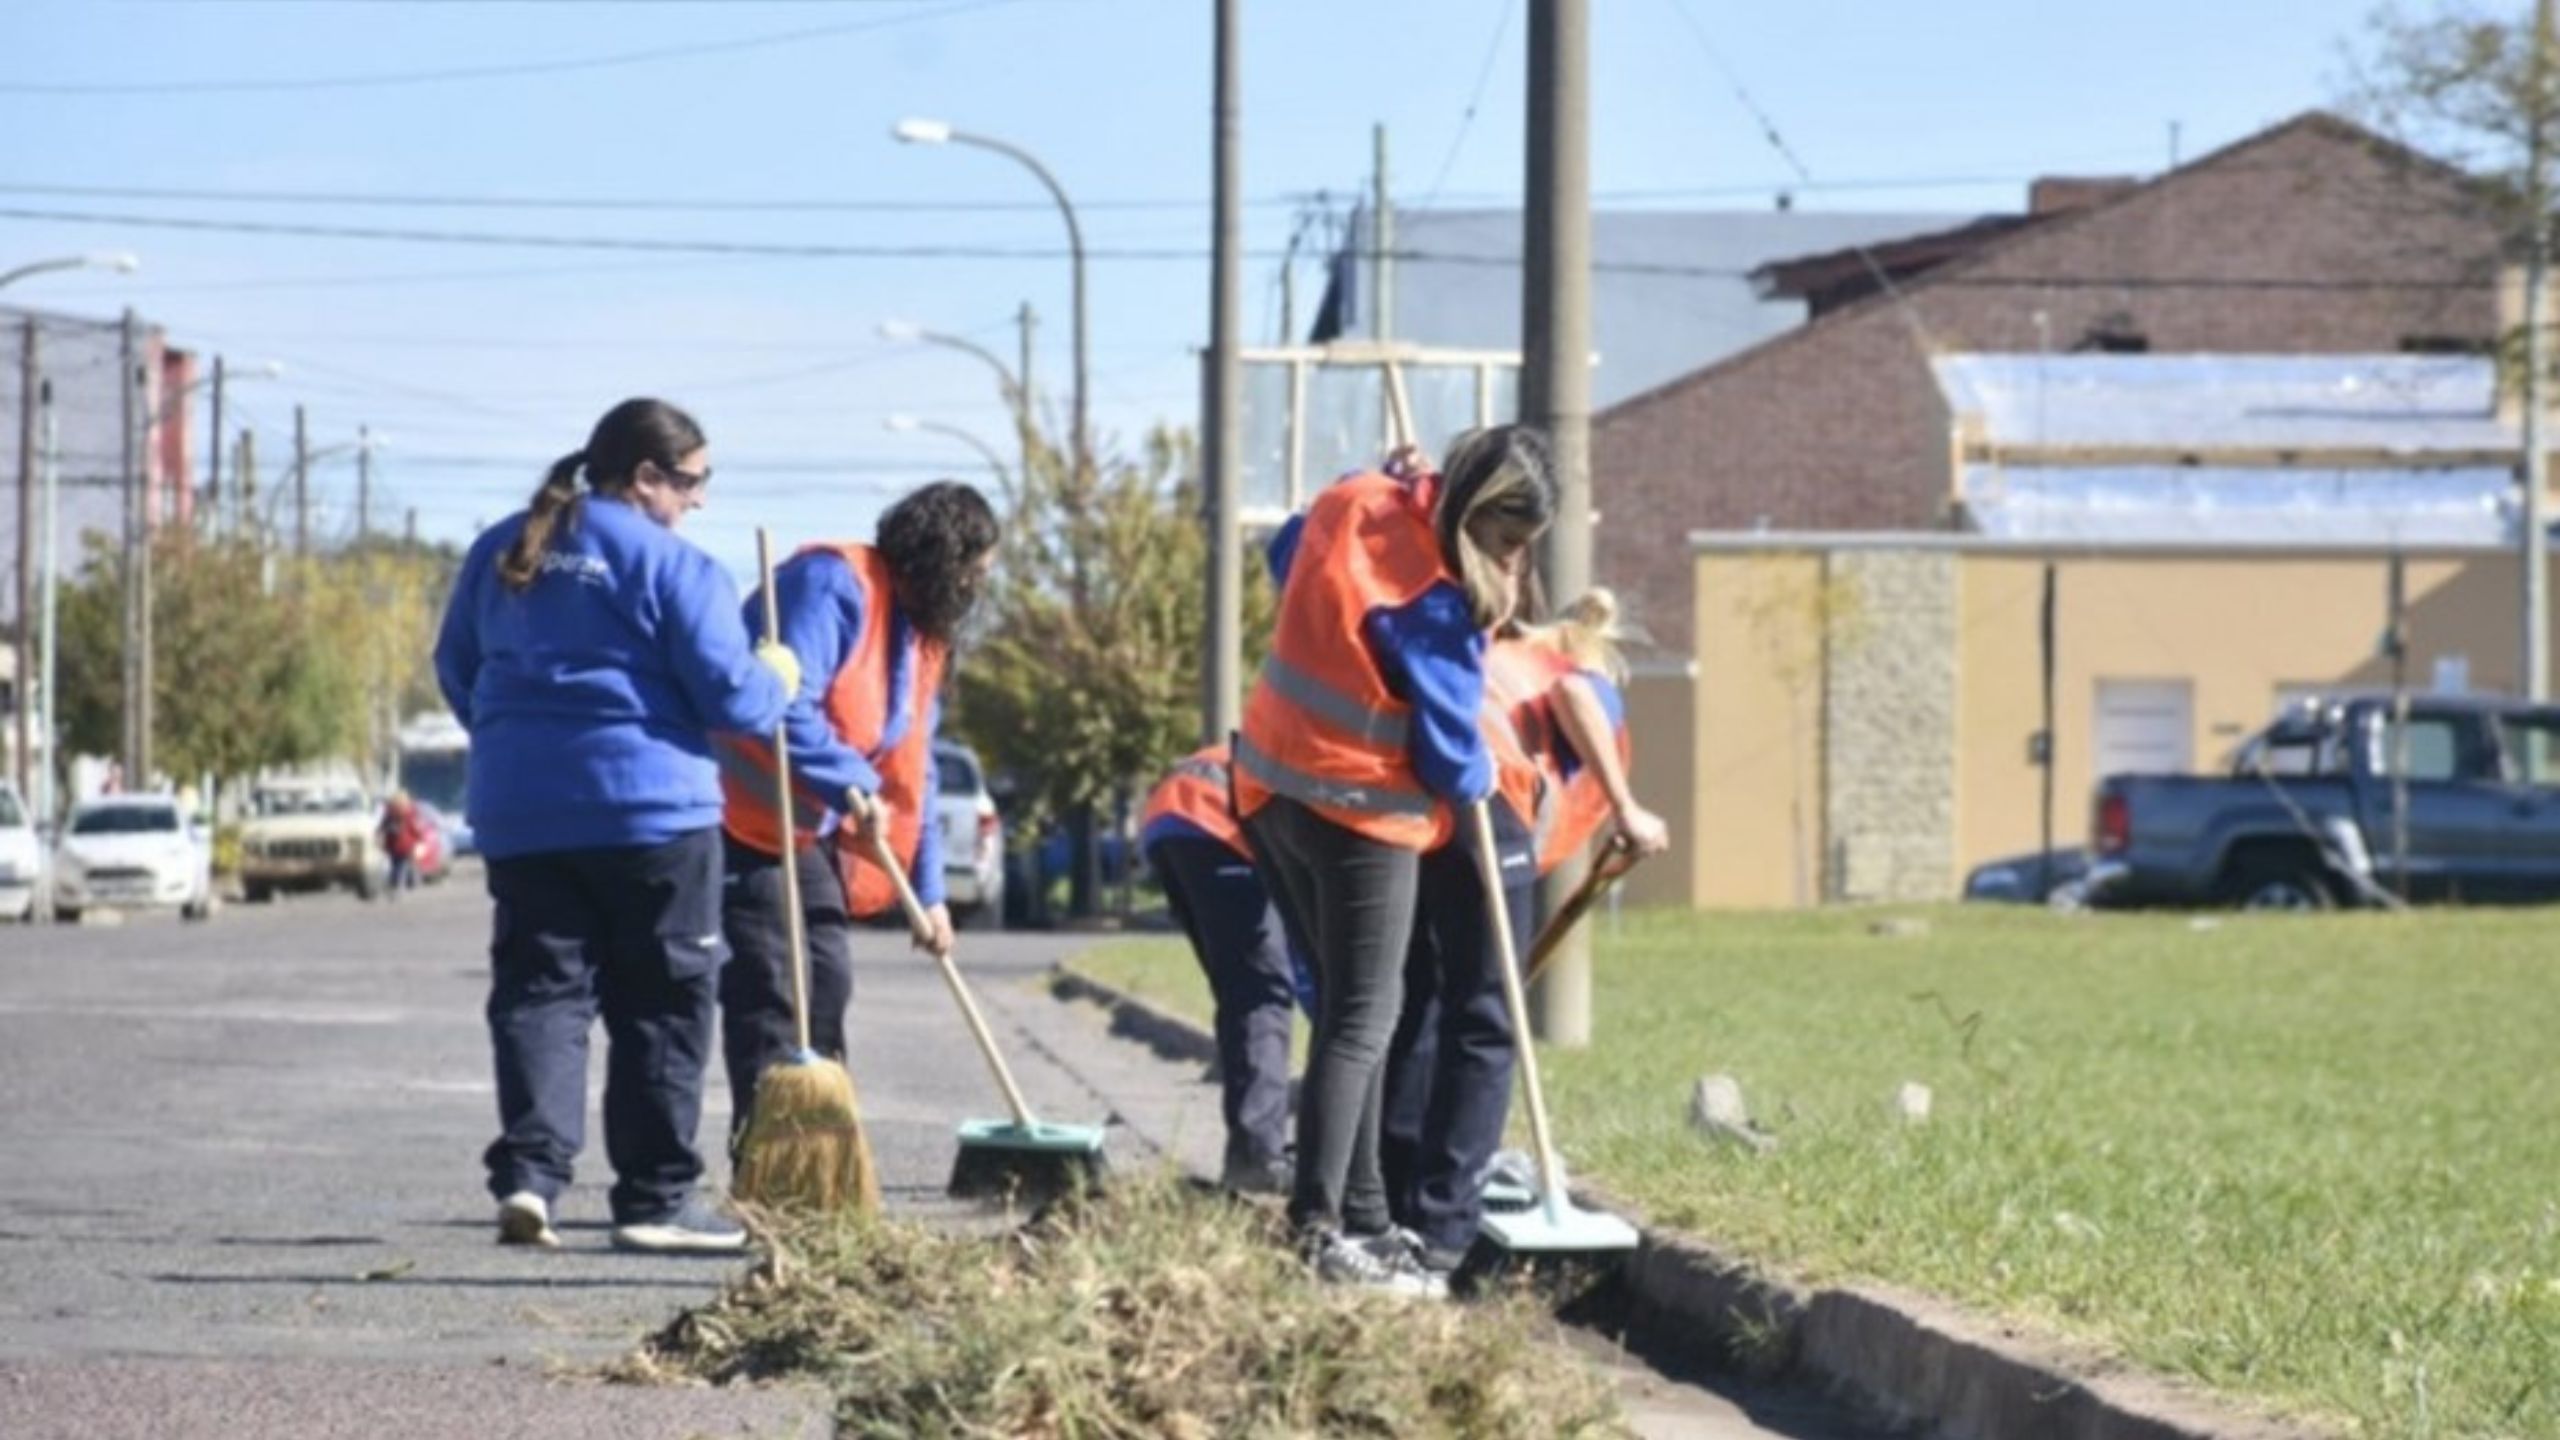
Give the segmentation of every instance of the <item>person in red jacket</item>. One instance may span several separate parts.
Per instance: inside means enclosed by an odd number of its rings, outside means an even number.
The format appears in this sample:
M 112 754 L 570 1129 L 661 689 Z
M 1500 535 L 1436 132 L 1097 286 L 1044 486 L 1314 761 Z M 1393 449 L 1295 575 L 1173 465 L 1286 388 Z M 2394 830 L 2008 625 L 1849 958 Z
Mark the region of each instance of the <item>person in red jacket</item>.
M 388 859 L 387 894 L 395 901 L 402 891 L 416 887 L 419 876 L 419 857 L 424 844 L 424 821 L 407 792 L 396 792 L 387 802 L 378 829 L 378 837 Z

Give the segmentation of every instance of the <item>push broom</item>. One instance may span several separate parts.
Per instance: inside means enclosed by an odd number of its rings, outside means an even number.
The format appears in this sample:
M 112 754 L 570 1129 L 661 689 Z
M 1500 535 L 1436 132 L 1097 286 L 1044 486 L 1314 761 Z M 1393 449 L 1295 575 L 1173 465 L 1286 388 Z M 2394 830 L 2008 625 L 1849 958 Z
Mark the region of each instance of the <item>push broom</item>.
M 947 1191 L 956 1198 L 1021 1197 L 1037 1201 L 1097 1185 L 1105 1171 L 1103 1127 L 1053 1124 L 1038 1120 L 1015 1080 L 955 960 L 945 949 L 929 947 L 1008 1106 L 1010 1120 L 965 1120 L 958 1129 L 958 1152 Z M 920 940 L 930 936 L 931 925 L 906 873 L 882 835 L 870 835 L 870 858 L 890 877 L 909 924 Z
M 1635 867 L 1642 856 L 1622 836 L 1613 836 L 1572 892 L 1543 927 L 1531 948 L 1523 987 L 1535 984 L 1582 917 Z M 1516 1167 L 1508 1162 L 1494 1168 L 1483 1183 L 1482 1202 L 1488 1212 L 1515 1212 L 1533 1207 L 1539 1198 L 1533 1185 L 1523 1182 Z
M 786 723 L 777 720 L 773 736 L 777 808 L 784 836 L 781 862 L 797 1048 L 785 1061 L 767 1067 L 757 1081 L 749 1120 L 738 1147 L 732 1191 L 739 1200 L 776 1210 L 875 1213 L 881 1204 L 876 1168 L 861 1124 L 855 1088 L 847 1068 L 814 1052 L 811 1041 L 807 941 L 792 821 L 794 811 Z M 778 643 L 779 626 L 769 534 L 759 527 L 757 541 L 767 641 Z
M 1566 1193 L 1564 1178 L 1554 1150 L 1511 925 L 1488 803 L 1480 800 L 1470 807 L 1471 828 L 1483 875 L 1488 917 L 1500 952 L 1505 1001 L 1517 1048 L 1518 1068 L 1527 1104 L 1535 1159 L 1538 1192 L 1531 1207 L 1513 1212 L 1487 1212 L 1481 1220 L 1480 1239 L 1500 1252 L 1524 1261 L 1612 1257 L 1633 1251 L 1639 1241 L 1636 1230 L 1619 1216 L 1577 1208 Z

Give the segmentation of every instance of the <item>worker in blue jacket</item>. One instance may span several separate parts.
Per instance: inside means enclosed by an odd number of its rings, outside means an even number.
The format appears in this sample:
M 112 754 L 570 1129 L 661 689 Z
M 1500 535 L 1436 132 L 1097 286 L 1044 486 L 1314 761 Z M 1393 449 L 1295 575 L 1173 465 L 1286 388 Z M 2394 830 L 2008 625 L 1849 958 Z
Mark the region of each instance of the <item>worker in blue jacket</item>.
M 605 413 L 583 448 L 557 461 L 525 511 L 486 530 L 471 547 L 456 581 L 434 657 L 442 694 L 472 739 L 467 811 L 485 856 L 494 918 L 488 1003 L 502 1132 L 484 1155 L 502 1243 L 557 1246 L 552 1214 L 582 1147 L 590 1030 L 600 1013 L 610 1038 L 603 1106 L 615 1247 L 647 1251 L 737 1251 L 745 1233 L 697 1190 L 704 1166 L 695 1146 L 718 972 L 726 955 L 720 920 L 722 795 L 708 737 L 715 730 L 768 730 L 781 718 L 800 677 L 787 649 L 750 646 L 733 584 L 713 558 L 675 535 L 677 522 L 700 505 L 711 472 L 701 427 L 665 401 L 634 398 Z

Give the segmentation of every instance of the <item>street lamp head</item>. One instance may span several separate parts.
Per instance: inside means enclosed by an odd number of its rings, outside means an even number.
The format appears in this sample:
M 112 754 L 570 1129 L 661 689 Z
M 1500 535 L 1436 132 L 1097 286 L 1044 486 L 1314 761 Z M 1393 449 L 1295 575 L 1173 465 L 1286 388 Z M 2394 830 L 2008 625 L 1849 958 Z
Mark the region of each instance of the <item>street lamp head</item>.
M 903 433 L 915 432 L 922 428 L 922 421 L 916 416 L 909 414 L 892 414 L 885 417 L 883 421 L 884 428 L 892 432 Z
M 924 332 L 921 326 L 905 320 L 891 319 L 880 322 L 878 332 L 882 339 L 895 343 L 912 343 L 922 340 Z
M 128 274 L 133 273 L 141 267 L 139 257 L 131 252 L 119 251 L 115 252 L 97 252 L 81 256 L 81 263 L 88 268 L 105 269 Z
M 892 129 L 892 136 L 902 143 L 938 145 L 947 143 L 953 138 L 953 128 L 948 122 L 921 118 L 908 118 L 898 122 Z

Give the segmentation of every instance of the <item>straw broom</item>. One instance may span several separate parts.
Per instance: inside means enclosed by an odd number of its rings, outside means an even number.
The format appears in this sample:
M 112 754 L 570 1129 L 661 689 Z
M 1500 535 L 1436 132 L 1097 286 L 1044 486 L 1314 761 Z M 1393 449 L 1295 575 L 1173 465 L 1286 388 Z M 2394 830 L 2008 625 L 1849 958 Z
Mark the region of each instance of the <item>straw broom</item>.
M 750 1117 L 738 1147 L 732 1191 L 739 1200 L 776 1210 L 876 1213 L 881 1204 L 876 1167 L 862 1127 L 854 1084 L 846 1067 L 813 1052 L 810 1035 L 807 944 L 798 873 L 786 723 L 777 720 L 773 737 L 777 809 L 784 833 L 783 879 L 797 1049 L 789 1059 L 766 1068 L 757 1082 Z M 767 640 L 778 643 L 779 623 L 769 536 L 760 526 L 757 537 Z

